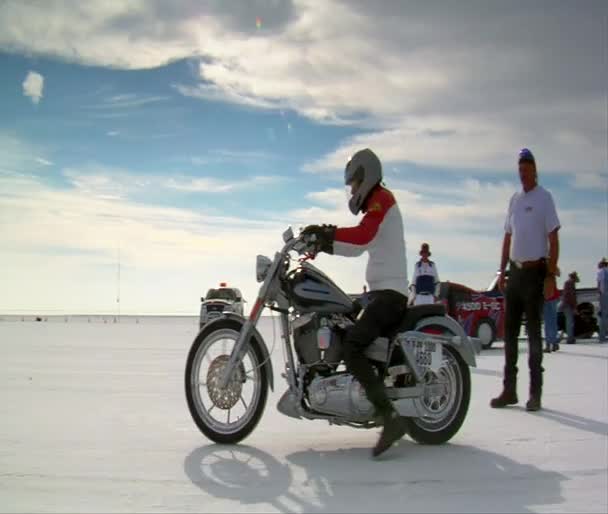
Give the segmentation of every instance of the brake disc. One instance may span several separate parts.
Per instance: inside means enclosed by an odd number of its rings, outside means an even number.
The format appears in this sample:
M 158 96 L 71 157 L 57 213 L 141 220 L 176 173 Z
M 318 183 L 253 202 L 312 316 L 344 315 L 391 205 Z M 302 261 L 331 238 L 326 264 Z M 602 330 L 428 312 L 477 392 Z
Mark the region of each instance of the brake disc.
M 213 360 L 208 370 L 206 382 L 209 396 L 214 405 L 223 410 L 229 410 L 238 402 L 241 396 L 245 375 L 242 363 L 237 368 L 230 379 L 225 389 L 219 388 L 219 383 L 225 369 L 230 359 L 230 355 L 221 355 Z

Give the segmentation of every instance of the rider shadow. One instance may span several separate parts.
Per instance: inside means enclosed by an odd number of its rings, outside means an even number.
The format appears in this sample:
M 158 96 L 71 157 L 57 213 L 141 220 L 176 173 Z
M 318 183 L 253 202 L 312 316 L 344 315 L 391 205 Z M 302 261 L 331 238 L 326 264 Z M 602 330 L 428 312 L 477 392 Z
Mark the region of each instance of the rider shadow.
M 290 454 L 282 463 L 266 452 L 247 446 L 206 446 L 193 451 L 186 459 L 184 465 L 186 474 L 195 485 L 215 497 L 238 501 L 244 505 L 269 504 L 281 512 L 435 512 L 449 511 L 488 512 L 532 512 L 537 505 L 555 505 L 563 502 L 560 483 L 568 478 L 556 472 L 542 470 L 532 465 L 519 463 L 507 457 L 476 447 L 449 444 L 436 447 L 424 446 L 405 441 L 394 448 L 380 462 L 370 459 L 370 448 L 355 448 L 326 451 L 307 450 Z

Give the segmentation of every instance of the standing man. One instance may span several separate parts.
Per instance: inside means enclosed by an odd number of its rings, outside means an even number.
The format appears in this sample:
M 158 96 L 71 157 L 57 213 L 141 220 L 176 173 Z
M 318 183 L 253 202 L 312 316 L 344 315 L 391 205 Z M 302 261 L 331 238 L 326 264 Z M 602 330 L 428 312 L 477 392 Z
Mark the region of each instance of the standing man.
M 536 411 L 541 408 L 541 401 L 543 378 L 542 358 L 541 315 L 544 299 L 552 296 L 556 287 L 555 275 L 557 268 L 559 252 L 558 232 L 560 225 L 552 195 L 538 183 L 535 159 L 530 149 L 522 149 L 519 154 L 519 176 L 523 189 L 514 194 L 510 201 L 506 218 L 500 268 L 499 287 L 505 294 L 505 360 L 503 390 L 500 395 L 491 401 L 491 407 L 500 408 L 518 403 L 516 387 L 517 383 L 518 338 L 521 326 L 522 314 L 526 314 L 528 333 L 530 381 L 529 397 L 525 410 Z M 509 262 L 509 279 L 505 290 L 505 271 Z
M 569 279 L 564 284 L 561 304 L 562 312 L 564 313 L 566 324 L 567 340 L 567 344 L 576 344 L 575 331 L 575 316 L 577 304 L 576 293 L 576 284 L 580 280 L 576 271 L 575 271 L 569 274 Z
M 599 342 L 604 343 L 608 342 L 607 335 L 608 337 L 608 261 L 604 257 L 598 265 L 599 269 L 597 275 L 597 281 L 599 296 L 599 306 L 600 310 L 598 318 L 599 326 Z
M 436 290 L 439 283 L 439 279 L 437 269 L 435 263 L 428 258 L 432 255 L 428 243 L 422 243 L 420 253 L 421 259 L 416 263 L 412 283 L 415 294 L 414 305 L 423 305 L 435 303 L 436 294 Z

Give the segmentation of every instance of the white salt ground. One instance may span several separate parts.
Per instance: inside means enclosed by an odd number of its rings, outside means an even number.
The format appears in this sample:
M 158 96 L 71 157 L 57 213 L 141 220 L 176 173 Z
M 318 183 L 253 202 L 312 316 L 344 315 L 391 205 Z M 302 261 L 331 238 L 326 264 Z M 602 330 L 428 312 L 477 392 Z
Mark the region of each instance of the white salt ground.
M 241 445 L 230 447 L 215 446 L 202 436 L 190 418 L 183 393 L 183 374 L 186 354 L 197 329 L 194 319 L 173 322 L 148 320 L 135 324 L 0 322 L 0 512 L 543 512 L 606 512 L 608 475 L 608 346 L 585 341 L 545 357 L 544 411 L 530 414 L 523 409 L 528 385 L 524 341 L 520 357 L 520 406 L 499 411 L 488 408 L 489 399 L 501 390 L 502 344 L 478 357 L 478 368 L 472 372 L 473 393 L 469 414 L 462 429 L 449 444 L 439 447 L 424 447 L 406 438 L 378 463 L 368 456 L 378 432 L 331 427 L 324 422 L 296 421 L 277 413 L 275 403 L 285 387 L 280 376 L 283 354 L 278 346 L 274 350 L 276 390 L 256 431 Z M 271 340 L 270 320 L 263 320 L 261 330 Z

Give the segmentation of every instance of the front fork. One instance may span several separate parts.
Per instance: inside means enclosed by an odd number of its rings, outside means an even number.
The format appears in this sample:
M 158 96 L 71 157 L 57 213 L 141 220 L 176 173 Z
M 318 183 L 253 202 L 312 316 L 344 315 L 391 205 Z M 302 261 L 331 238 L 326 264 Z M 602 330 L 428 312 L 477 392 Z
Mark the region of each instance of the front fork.
M 219 385 L 220 390 L 226 388 L 234 371 L 245 355 L 246 343 L 250 338 L 253 329 L 257 324 L 263 309 L 263 300 L 259 297 L 255 303 L 249 318 L 244 324 L 239 335 L 239 337 L 230 355 L 229 360 L 220 378 Z M 281 336 L 283 341 L 285 353 L 287 357 L 286 376 L 290 390 L 297 391 L 297 377 L 293 353 L 291 345 L 288 314 L 283 309 L 281 313 Z
M 264 302 L 262 297 L 258 297 L 251 312 L 250 316 L 245 322 L 242 327 L 237 341 L 230 355 L 229 360 L 220 377 L 218 385 L 220 389 L 225 389 L 227 386 L 233 373 L 237 366 L 243 359 L 245 351 L 245 344 L 249 339 L 253 329 L 257 324 L 262 312 Z

